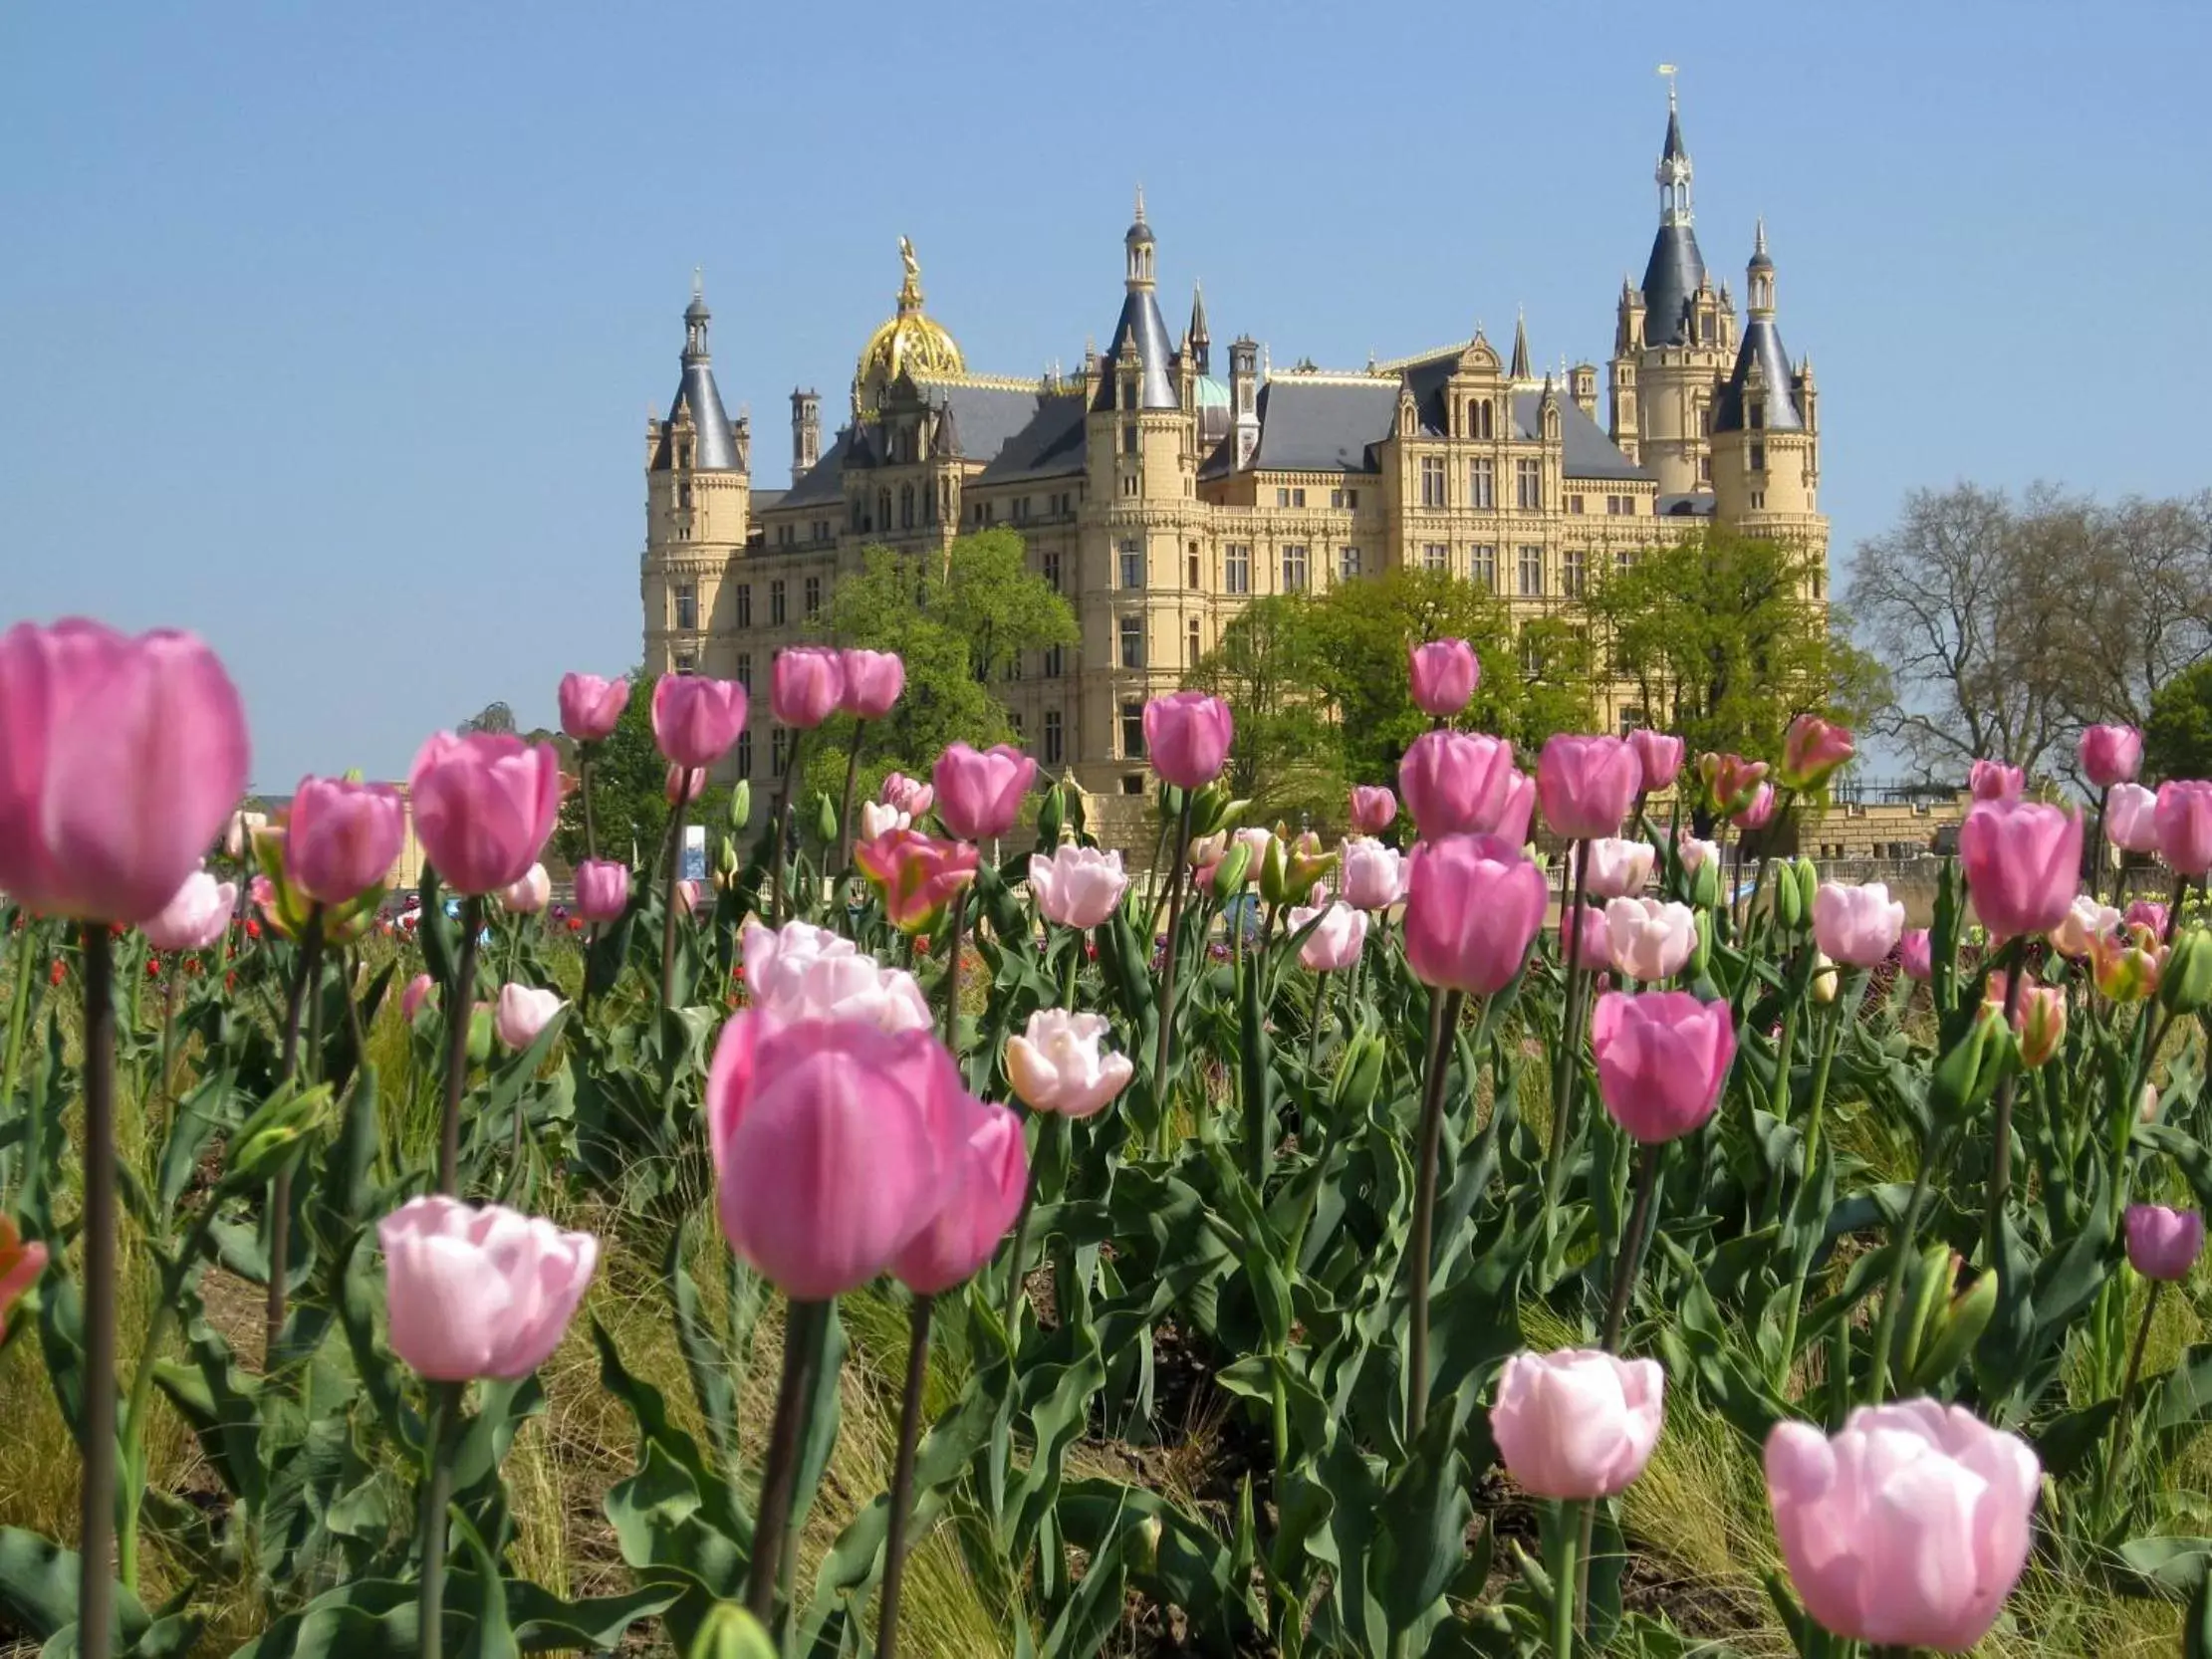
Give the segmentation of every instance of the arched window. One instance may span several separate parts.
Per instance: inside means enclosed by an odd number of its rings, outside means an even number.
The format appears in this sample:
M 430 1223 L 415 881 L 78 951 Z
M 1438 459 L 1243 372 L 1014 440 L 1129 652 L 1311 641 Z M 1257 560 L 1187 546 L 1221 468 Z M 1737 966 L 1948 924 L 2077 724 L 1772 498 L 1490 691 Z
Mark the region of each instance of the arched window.
M 913 485 L 909 483 L 901 486 L 900 493 L 900 528 L 911 529 L 914 523 L 914 512 L 915 506 Z
M 878 490 L 876 516 L 879 526 L 886 531 L 891 527 L 891 500 L 888 488 Z

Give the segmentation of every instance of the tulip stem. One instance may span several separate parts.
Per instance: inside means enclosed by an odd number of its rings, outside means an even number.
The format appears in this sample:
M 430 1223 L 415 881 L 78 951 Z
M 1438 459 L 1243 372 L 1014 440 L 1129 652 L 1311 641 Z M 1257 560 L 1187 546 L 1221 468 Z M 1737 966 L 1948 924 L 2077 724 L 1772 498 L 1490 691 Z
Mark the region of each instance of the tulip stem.
M 15 980 L 12 991 L 7 1044 L 4 1065 L 0 1065 L 0 1107 L 12 1101 L 16 1073 L 24 1042 L 33 976 L 47 971 L 47 952 L 35 948 L 45 937 L 40 922 L 19 907 L 14 912 L 15 920 L 21 924 L 20 943 L 15 954 Z
M 854 816 L 860 757 L 866 722 L 859 721 L 856 726 L 849 758 L 839 823 L 840 832 L 839 872 L 841 879 L 850 875 L 852 866 L 852 848 L 854 841 Z
M 1602 1346 L 1607 1353 L 1617 1352 L 1635 1281 L 1640 1271 L 1645 1232 L 1656 1195 L 1663 1142 L 1646 1143 L 1641 1149 L 1632 1210 L 1620 1242 L 1602 1338 Z
M 1464 992 L 1439 988 L 1431 990 L 1431 1012 L 1422 1107 L 1411 1243 L 1411 1318 L 1408 1345 L 1404 1438 L 1409 1448 L 1424 1426 L 1428 1389 L 1428 1314 L 1436 1173 L 1439 1156 L 1447 1053 L 1461 1014 Z
M 665 858 L 664 903 L 661 974 L 661 1006 L 665 1010 L 673 1007 L 674 977 L 676 946 L 676 920 L 683 834 L 689 795 L 687 774 L 677 789 L 678 800 L 671 815 Z
M 2100 901 L 2105 857 L 2104 826 L 2110 788 L 2099 789 L 2092 832 L 2085 850 L 2089 880 L 2089 892 L 2092 901 Z M 2124 871 L 2114 873 L 2115 897 L 2119 896 L 2120 887 L 2124 879 Z
M 579 792 L 587 860 L 598 860 L 598 845 L 592 796 L 592 757 L 597 744 L 586 743 L 579 746 Z
M 1567 1501 L 1558 1504 L 1552 1542 L 1552 1651 L 1556 1659 L 1572 1659 L 1579 1622 L 1578 1564 L 1584 1520 L 1576 1512 L 1587 1511 L 1587 1501 Z
M 1894 1333 L 1919 1213 L 1947 1144 L 1947 1137 L 1939 1130 L 1924 1146 L 1904 1212 L 1899 1219 L 1892 1247 L 1893 1253 L 1871 1348 L 1869 1405 L 1881 1405 L 1886 1395 Z
M 113 1544 L 115 1536 L 117 1487 L 117 1336 L 118 1226 L 114 1048 L 116 1032 L 113 986 L 113 939 L 106 921 L 86 921 L 80 926 L 85 1005 L 84 1274 L 85 1312 L 78 1651 L 88 1659 L 109 1659 L 114 1628 Z
M 963 886 L 954 892 L 950 914 L 949 952 L 945 977 L 945 1001 L 942 1013 L 943 1046 L 958 1060 L 957 1040 L 961 986 L 961 962 L 964 941 L 967 888 Z
M 462 936 L 453 979 L 446 996 L 447 1046 L 438 1170 L 438 1193 L 449 1196 L 456 1192 L 461 1100 L 468 1067 L 470 1028 L 473 1022 L 478 934 L 481 929 L 482 899 L 473 895 L 462 903 Z
M 788 812 L 793 779 L 800 775 L 799 764 L 806 734 L 805 728 L 794 728 L 783 774 L 779 782 L 770 828 L 772 836 L 770 925 L 780 927 L 786 919 L 784 912 L 784 874 L 789 827 Z
M 1801 1191 L 1811 1189 L 1817 1178 L 1821 1134 L 1828 1083 L 1844 1014 L 1841 1001 L 1823 1027 L 1818 1048 L 1804 1146 L 1804 1169 Z M 1775 1379 L 1776 1391 L 1780 1393 L 1793 1366 L 1799 1322 L 1815 1251 L 1804 1250 L 1794 1276 L 1795 1291 L 1785 1306 L 1783 1335 Z
M 760 1489 L 747 1584 L 747 1607 L 764 1626 L 772 1622 L 778 1572 L 794 1497 L 808 1392 L 830 1304 L 787 1300 L 782 1371 Z
M 1985 1204 L 1984 1232 L 1987 1261 L 1992 1272 L 1998 1271 L 2002 1238 L 2002 1221 L 2009 1192 L 2013 1109 L 2017 1075 L 2009 1068 L 1998 1084 L 1992 1137 L 1991 1162 Z M 2013 1031 L 2026 971 L 2025 940 L 2014 940 L 2008 951 L 2009 962 L 2002 1018 L 2008 1034 Z
M 1073 943 L 1063 977 L 1062 1010 L 1073 1012 L 1076 1006 L 1079 982 L 1087 939 L 1085 929 L 1072 929 Z
M 1308 1071 L 1312 1072 L 1317 1068 L 1325 1018 L 1328 1007 L 1329 995 L 1333 985 L 1332 975 L 1327 969 L 1318 974 L 1307 1058 Z
M 1562 928 L 1565 939 L 1563 957 L 1566 981 L 1561 1034 L 1554 1079 L 1553 1117 L 1546 1194 L 1547 1233 L 1564 1191 L 1569 1150 L 1571 1115 L 1580 1068 L 1582 998 L 1577 976 L 1581 923 L 1587 880 L 1587 842 L 1577 840 L 1569 850 L 1573 867 L 1572 900 L 1562 913 Z
M 1171 884 L 1159 999 L 1153 1089 L 1156 1110 L 1158 1151 L 1163 1158 L 1167 1155 L 1170 1108 L 1168 1068 L 1172 1056 L 1174 995 L 1185 887 L 1184 864 L 1187 857 L 1192 818 L 1192 791 L 1182 791 L 1182 803 L 1176 827 L 1174 855 L 1167 872 Z
M 913 1472 L 922 1413 L 933 1298 L 925 1295 L 914 1298 L 910 1317 L 909 1349 L 903 1388 L 894 1473 L 889 1493 L 885 1562 L 879 1601 L 876 1659 L 895 1659 L 897 1619 L 906 1550 Z
M 430 1384 L 431 1413 L 426 1442 L 427 1459 L 419 1525 L 422 1541 L 421 1576 L 418 1604 L 418 1652 L 421 1659 L 440 1659 L 442 1650 L 444 1589 L 452 1468 L 446 1446 L 460 1413 L 462 1383 L 436 1380 Z
M 269 1196 L 268 1275 L 265 1291 L 265 1332 L 263 1375 L 275 1374 L 286 1313 L 289 1267 L 289 1229 L 292 1200 L 292 1167 L 289 1158 L 272 1179 Z M 320 969 L 323 933 L 322 905 L 312 906 L 300 947 L 300 958 L 288 996 L 278 1088 L 280 1092 L 297 1077 L 303 1007 Z
M 2161 1280 L 2152 1280 L 2144 1311 L 2133 1342 L 2118 1401 L 2110 1453 L 2099 1479 L 2092 1516 L 2101 1523 L 2118 1472 L 2124 1460 L 2130 1431 L 2133 1396 L 2152 1324 L 2164 1285 Z

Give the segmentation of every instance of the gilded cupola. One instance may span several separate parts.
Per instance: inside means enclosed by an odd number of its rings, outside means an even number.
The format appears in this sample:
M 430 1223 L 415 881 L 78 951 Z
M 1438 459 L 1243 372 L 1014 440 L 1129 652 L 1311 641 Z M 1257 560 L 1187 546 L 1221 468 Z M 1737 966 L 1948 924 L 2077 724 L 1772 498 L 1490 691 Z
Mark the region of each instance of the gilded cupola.
M 962 373 L 965 369 L 963 355 L 950 333 L 924 313 L 917 258 L 910 240 L 901 236 L 899 247 L 904 270 L 895 313 L 872 333 L 858 359 L 851 395 L 856 418 L 870 418 L 878 411 L 884 391 L 903 372 L 927 378 Z

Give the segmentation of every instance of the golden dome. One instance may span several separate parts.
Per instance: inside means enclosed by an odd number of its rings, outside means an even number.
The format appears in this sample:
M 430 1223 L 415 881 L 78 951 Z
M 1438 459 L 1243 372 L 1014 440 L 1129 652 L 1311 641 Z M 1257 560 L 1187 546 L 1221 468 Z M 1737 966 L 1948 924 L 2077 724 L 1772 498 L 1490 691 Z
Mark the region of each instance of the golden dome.
M 910 240 L 900 237 L 900 254 L 905 269 L 895 314 L 872 333 L 858 359 L 853 386 L 855 414 L 863 418 L 876 413 L 884 391 L 903 371 L 926 377 L 965 372 L 963 354 L 949 332 L 924 314 L 917 261 Z

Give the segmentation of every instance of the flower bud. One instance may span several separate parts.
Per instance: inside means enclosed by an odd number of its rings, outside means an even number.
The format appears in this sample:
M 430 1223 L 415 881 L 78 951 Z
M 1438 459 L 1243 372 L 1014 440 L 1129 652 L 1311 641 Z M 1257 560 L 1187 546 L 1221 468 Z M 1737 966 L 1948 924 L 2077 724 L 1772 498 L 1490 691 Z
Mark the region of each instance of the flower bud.
M 1694 921 L 1696 938 L 1687 970 L 1692 981 L 1703 979 L 1709 974 L 1713 939 L 1713 917 L 1710 910 L 1701 908 L 1695 912 Z
M 1343 1053 L 1331 1086 L 1330 1098 L 1332 1115 L 1340 1122 L 1364 1115 L 1371 1109 L 1382 1080 L 1385 1058 L 1384 1046 L 1379 1035 L 1362 1026 L 1349 1041 Z
M 1834 962 L 1823 953 L 1815 950 L 1810 988 L 1814 1002 L 1824 1005 L 1833 1004 L 1840 993 L 1840 974 Z
M 1939 1120 L 1962 1118 L 1986 1103 L 2017 1055 L 2000 1008 L 1985 1004 L 1977 1012 L 1966 1034 L 1939 1058 L 1930 1076 L 1929 1107 Z
M 2154 1083 L 2145 1081 L 2140 1092 L 2137 1113 L 2139 1121 L 2146 1124 L 2158 1121 L 2161 1101 L 2159 1091 Z
M 1811 916 L 1821 883 L 1818 867 L 1811 858 L 1801 855 L 1794 860 L 1790 872 L 1798 888 L 1799 901 L 1804 915 Z
M 1784 931 L 1794 933 L 1803 927 L 1808 913 L 1805 895 L 1794 878 L 1794 872 L 1786 867 L 1778 871 L 1774 897 L 1775 916 L 1778 924 Z
M 1990 1323 L 1997 1305 L 1999 1285 L 1996 1273 L 1983 1271 L 1970 1286 L 1934 1307 L 1908 1385 L 1915 1390 L 1934 1389 L 1965 1359 Z
M 839 837 L 839 828 L 837 808 L 827 792 L 818 792 L 815 807 L 815 830 L 817 838 L 826 845 L 835 844 Z
M 244 1186 L 269 1180 L 292 1157 L 304 1139 L 325 1125 L 333 1095 L 327 1083 L 304 1089 L 295 1083 L 282 1088 L 248 1118 L 230 1141 L 225 1167 L 225 1180 Z
M 1701 911 L 1710 911 L 1719 905 L 1721 894 L 1720 859 L 1714 857 L 1699 864 L 1694 873 L 1690 885 L 1692 901 Z
M 750 780 L 741 780 L 734 786 L 730 798 L 728 812 L 728 822 L 733 830 L 745 830 L 750 818 Z
M 2023 1066 L 2032 1069 L 2047 1064 L 2057 1053 L 2063 1043 L 2067 1026 L 2065 993 L 2059 987 L 2038 985 L 2024 988 L 2015 1018 Z
M 1268 837 L 1259 872 L 1259 882 L 1262 898 L 1272 905 L 1282 904 L 1290 900 L 1285 835 L 1278 833 Z
M 2157 993 L 2162 1006 L 2176 1015 L 2193 1015 L 2212 1005 L 2212 934 L 2202 927 L 2191 927 L 2179 932 L 2169 948 Z
M 724 1601 L 715 1604 L 700 1623 L 686 1659 L 776 1659 L 776 1648 L 760 1624 L 747 1609 L 734 1602 Z
M 1216 897 L 1225 901 L 1241 891 L 1245 883 L 1251 861 L 1251 845 L 1241 840 L 1230 845 L 1216 864 L 1212 883 Z

